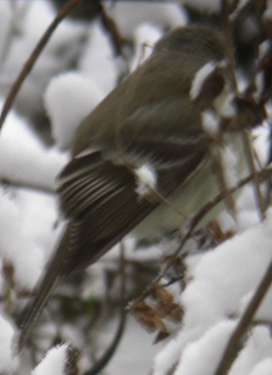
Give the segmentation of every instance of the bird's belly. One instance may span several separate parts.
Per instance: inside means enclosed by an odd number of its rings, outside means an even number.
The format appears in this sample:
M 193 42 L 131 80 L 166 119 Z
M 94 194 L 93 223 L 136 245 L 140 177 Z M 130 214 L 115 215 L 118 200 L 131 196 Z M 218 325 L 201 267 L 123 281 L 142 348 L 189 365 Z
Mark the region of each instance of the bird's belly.
M 152 212 L 133 230 L 132 234 L 140 238 L 151 239 L 172 231 L 183 228 L 181 227 L 189 221 L 193 214 L 197 212 L 220 192 L 216 176 L 212 171 L 211 161 L 208 157 L 193 175 L 171 195 L 167 198 L 172 206 L 162 203 Z M 233 143 L 232 141 L 233 151 L 236 155 L 237 165 L 233 166 L 238 169 L 238 174 L 244 175 L 246 171 L 242 145 L 240 137 L 236 137 L 239 138 Z M 205 215 L 198 225 L 198 227 L 207 223 L 211 220 L 217 217 L 220 212 L 225 208 L 224 202 L 221 202 Z
M 202 207 L 211 199 L 218 194 L 218 190 L 215 177 L 211 172 L 210 160 L 206 160 L 203 166 L 180 187 L 171 195 L 168 198 L 170 205 L 163 203 L 159 206 L 150 214 L 134 229 L 133 234 L 137 236 L 137 238 L 153 238 L 164 233 L 179 229 L 188 221 L 193 213 L 198 211 Z

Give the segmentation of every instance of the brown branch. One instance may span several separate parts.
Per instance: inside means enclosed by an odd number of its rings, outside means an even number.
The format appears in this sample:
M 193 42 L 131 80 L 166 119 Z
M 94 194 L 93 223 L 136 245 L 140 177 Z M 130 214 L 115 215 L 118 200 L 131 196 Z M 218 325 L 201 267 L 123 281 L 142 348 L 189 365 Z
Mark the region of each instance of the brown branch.
M 229 340 L 228 344 L 223 355 L 214 375 L 226 375 L 228 372 L 237 355 L 237 353 L 241 339 L 245 335 L 249 328 L 249 326 L 255 314 L 266 294 L 271 284 L 272 280 L 272 262 L 271 262 L 260 283 L 256 291 L 250 301 L 237 326 Z
M 125 330 L 126 322 L 126 312 L 125 308 L 126 290 L 126 283 L 125 264 L 125 260 L 124 253 L 125 251 L 123 242 L 121 242 L 120 265 L 121 291 L 120 289 L 122 302 L 121 305 L 120 319 L 118 327 L 115 335 L 111 343 L 105 352 L 95 365 L 89 370 L 83 373 L 86 375 L 96 375 L 100 373 L 105 368 L 112 358 L 116 351 L 123 336 Z
M 76 349 L 71 345 L 70 344 L 66 350 L 67 359 L 64 368 L 64 374 L 67 375 L 78 375 L 79 373 L 78 363 L 79 359 L 79 351 Z
M 226 39 L 226 55 L 229 60 L 228 63 L 230 68 L 231 78 L 231 83 L 232 87 L 236 93 L 238 92 L 237 88 L 237 84 L 235 74 L 235 60 L 233 42 L 233 25 L 231 21 L 229 16 L 230 14 L 230 5 L 228 0 L 220 0 L 221 12 L 221 19 L 222 27 L 224 31 Z
M 0 120 L 0 131 L 12 106 L 16 96 L 22 85 L 24 81 L 31 71 L 36 61 L 40 55 L 55 30 L 59 24 L 71 10 L 75 8 L 82 0 L 71 0 L 66 3 L 49 26 L 34 49 L 32 53 L 27 61 L 24 66 L 16 80 L 13 84 L 8 95 L 6 99 L 1 113 Z
M 9 187 L 13 188 L 22 189 L 32 190 L 52 195 L 55 195 L 56 193 L 55 187 L 51 186 L 53 187 L 46 186 L 41 183 L 41 184 L 34 183 L 27 181 L 26 182 L 22 181 L 9 180 L 0 176 L 0 184 L 2 184 L 5 188 L 9 188 Z
M 257 205 L 261 221 L 263 221 L 265 217 L 265 208 L 264 201 L 262 196 L 260 187 L 260 183 L 256 168 L 254 163 L 254 159 L 252 147 L 252 142 L 246 130 L 243 130 L 242 133 L 243 141 L 247 162 L 251 172 L 253 176 L 254 187 L 254 191 Z
M 122 50 L 123 40 L 120 34 L 116 24 L 114 20 L 109 16 L 105 10 L 103 5 L 99 3 L 99 8 L 100 12 L 101 20 L 102 25 L 107 33 L 109 34 L 112 45 L 114 49 L 114 52 L 116 56 L 123 56 Z
M 200 222 L 213 208 L 224 200 L 224 193 L 220 193 L 201 208 L 192 218 L 189 223 L 188 228 L 180 244 L 174 253 L 170 256 L 167 264 L 163 270 L 159 274 L 148 287 L 140 297 L 133 301 L 133 304 L 144 299 L 149 296 L 154 285 L 160 282 L 175 261 L 177 257 L 183 248 L 186 242 L 191 236 L 194 230 Z M 240 180 L 236 186 L 228 190 L 232 194 L 253 180 L 253 176 L 252 174 Z M 264 181 L 272 175 L 272 168 L 265 168 L 260 171 L 256 172 L 260 181 Z
M 233 86 L 237 96 L 238 94 L 238 89 L 236 80 L 235 75 L 235 59 L 233 41 L 233 23 L 229 17 L 230 13 L 230 5 L 228 0 L 221 0 L 221 14 L 222 24 L 226 37 L 226 44 L 227 56 L 229 60 L 230 71 L 232 75 Z M 252 150 L 251 143 L 248 135 L 245 130 L 242 131 L 243 143 L 244 147 L 247 161 L 248 165 L 253 176 L 254 186 L 254 190 L 256 198 L 257 204 L 261 219 L 263 221 L 265 216 L 264 213 L 265 209 L 264 206 L 264 202 L 261 194 L 260 185 L 256 172 Z
M 224 151 L 224 147 L 223 138 L 222 132 L 221 131 L 213 145 L 214 148 L 211 151 L 211 159 L 215 175 L 219 189 L 222 193 L 224 195 L 224 199 L 225 205 L 230 214 L 236 222 L 236 211 L 235 202 L 228 188 L 225 173 L 225 166 L 223 162 L 222 157 L 221 151 Z

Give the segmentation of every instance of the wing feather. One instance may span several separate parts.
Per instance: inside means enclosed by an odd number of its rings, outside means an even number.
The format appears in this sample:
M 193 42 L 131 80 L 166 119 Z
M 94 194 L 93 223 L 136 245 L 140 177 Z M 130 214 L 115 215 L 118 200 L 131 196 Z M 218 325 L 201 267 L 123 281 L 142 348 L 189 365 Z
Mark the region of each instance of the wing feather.
M 60 205 L 67 219 L 73 220 L 70 229 L 69 250 L 64 260 L 63 274 L 67 276 L 72 272 L 84 269 L 96 260 L 128 233 L 157 206 L 160 202 L 151 202 L 139 197 L 136 192 L 137 182 L 129 170 L 125 166 L 115 165 L 105 159 L 102 163 L 100 157 L 90 154 L 86 154 L 82 158 L 71 161 L 60 177 L 59 183 Z M 190 153 L 186 150 L 186 157 L 175 167 L 165 169 L 165 164 L 156 170 L 158 177 L 158 190 L 166 197 L 185 181 L 198 167 L 204 159 L 208 149 L 202 142 L 202 146 Z M 74 178 L 76 168 L 77 180 L 84 181 L 83 192 Z M 95 163 L 86 173 L 86 165 L 91 164 L 95 159 Z M 160 155 L 153 144 L 154 155 Z M 65 176 L 62 183 L 62 176 Z

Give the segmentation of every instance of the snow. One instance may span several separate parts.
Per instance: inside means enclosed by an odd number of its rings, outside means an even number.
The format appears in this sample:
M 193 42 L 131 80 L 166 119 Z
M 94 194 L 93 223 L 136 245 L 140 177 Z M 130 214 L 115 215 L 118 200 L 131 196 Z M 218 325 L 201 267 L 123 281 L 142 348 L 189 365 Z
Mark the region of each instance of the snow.
M 56 176 L 64 165 L 67 159 L 65 155 L 61 154 L 56 149 L 46 149 L 30 129 L 25 121 L 14 113 L 10 113 L 1 132 L 0 143 L 0 178 L 12 183 L 36 187 L 46 190 L 53 191 L 54 189 Z
M 27 7 L 27 11 L 25 12 L 25 16 L 22 20 L 21 27 L 24 33 L 25 37 L 34 47 L 37 42 L 37 38 L 41 37 L 45 30 L 53 20 L 55 16 L 54 6 L 49 1 L 35 2 L 29 7 L 26 2 L 22 1 L 17 5 L 20 7 Z M 86 27 L 80 23 L 64 19 L 58 26 L 52 37 L 46 47 L 46 52 L 56 51 L 64 46 L 68 46 L 73 48 L 73 44 L 78 42 L 78 41 L 84 34 Z
M 212 110 L 206 110 L 201 113 L 202 121 L 202 126 L 204 130 L 207 134 L 211 136 L 211 138 L 216 138 L 217 134 L 218 136 L 219 128 L 219 119 L 216 115 Z
M 18 289 L 26 289 L 31 290 L 35 284 L 42 268 L 42 253 L 33 241 L 31 237 L 24 233 L 21 226 L 21 221 L 22 217 L 18 207 L 14 201 L 2 190 L 0 196 L 0 231 L 1 241 L 0 254 L 3 261 L 13 266 L 14 268 L 14 277 L 15 283 Z
M 56 242 L 61 231 L 61 224 L 55 230 L 54 228 L 58 215 L 55 197 L 42 192 L 34 192 L 27 189 L 16 189 L 11 191 L 2 188 L 0 191 L 0 228 L 1 241 L 0 254 L 3 260 L 14 267 L 14 274 L 15 288 L 18 290 L 32 290 Z
M 120 346 L 116 354 L 106 369 L 108 374 L 128 374 L 133 375 L 144 374 L 148 374 L 152 366 L 152 362 L 155 355 L 158 352 L 160 345 L 152 345 L 154 338 L 153 336 L 147 334 L 145 330 L 139 329 L 139 326 L 134 319 L 128 316 L 127 324 L 123 339 L 120 344 Z M 111 326 L 111 330 L 108 329 L 101 332 L 102 338 L 101 338 L 107 345 L 112 340 L 113 334 Z M 115 321 L 115 326 L 113 329 L 116 330 L 117 321 Z
M 5 33 L 1 34 L 1 40 L 8 52 L 4 56 L 0 55 L 0 62 L 3 58 L 3 64 L 1 65 L 1 81 L 6 82 L 6 84 L 0 86 L 0 95 L 6 95 L 11 84 L 17 76 L 23 65 L 29 56 L 41 35 L 52 21 L 54 17 L 54 9 L 49 1 L 30 2 L 22 0 L 15 3 L 13 8 L 11 3 L 7 2 L 1 2 L 2 9 L 5 4 L 9 4 L 9 9 L 5 11 L 11 12 L 11 33 L 6 32 L 6 39 L 4 39 Z M 51 77 L 68 67 L 78 53 L 80 46 L 80 41 L 85 34 L 85 27 L 78 23 L 64 20 L 59 26 L 43 52 L 42 58 L 38 59 L 32 71 L 19 92 L 16 101 L 22 113 L 32 116 L 33 115 L 41 112 L 42 104 L 42 94 Z M 65 56 L 61 59 L 59 58 L 60 52 Z M 7 16 L 6 21 L 10 18 Z
M 62 225 L 57 223 L 59 218 L 59 214 L 55 196 L 45 193 L 37 191 L 34 192 L 27 189 L 16 189 L 14 200 L 19 210 L 21 228 L 25 235 L 29 236 L 37 246 L 43 253 L 46 258 L 48 257 L 62 229 Z
M 1 352 L 0 361 L 0 374 L 6 373 L 10 374 L 16 370 L 18 364 L 18 360 L 13 354 L 13 343 L 12 341 L 14 333 L 14 329 L 13 325 L 8 318 L 3 316 L 3 313 L 1 313 L 0 318 L 0 354 Z
M 271 373 L 272 369 L 272 358 L 267 358 L 262 361 L 259 362 L 253 369 L 249 374 L 250 375 L 266 375 Z
M 95 21 L 89 30 L 87 44 L 79 63 L 79 71 L 86 76 L 91 76 L 94 82 L 98 88 L 102 91 L 105 97 L 115 86 L 117 82 L 118 75 L 115 64 L 116 58 L 114 57 L 112 47 L 109 41 L 109 39 L 106 33 L 98 21 Z
M 225 97 L 221 103 L 217 103 L 220 104 L 216 107 L 218 114 L 226 118 L 230 118 L 234 116 L 237 112 L 236 108 L 233 102 L 233 94 L 228 94 L 226 93 Z M 219 102 L 222 97 L 222 95 L 219 96 Z M 224 91 L 227 91 L 229 89 L 224 89 Z
M 77 72 L 68 72 L 55 77 L 51 80 L 44 95 L 44 104 L 51 122 L 52 132 L 55 142 L 59 148 L 64 149 L 69 148 L 73 139 L 75 131 L 84 118 L 92 111 L 103 98 L 103 94 L 102 92 L 91 79 Z
M 272 290 L 270 289 L 269 289 L 261 305 L 257 311 L 255 317 L 256 320 L 265 322 L 269 322 L 269 321 L 271 317 L 271 312 L 270 314 L 272 303 Z M 240 308 L 240 312 L 243 312 L 250 301 L 253 295 L 255 290 L 253 289 L 252 291 L 245 295 L 245 296 L 241 301 Z
M 234 327 L 235 321 L 226 321 L 227 316 L 240 316 L 241 310 L 249 300 L 249 293 L 255 290 L 272 258 L 269 246 L 272 222 L 270 209 L 267 219 L 262 224 L 258 224 L 245 230 L 216 248 L 202 255 L 195 255 L 188 258 L 187 263 L 188 270 L 187 275 L 188 284 L 181 296 L 180 301 L 185 311 L 182 327 L 177 337 L 168 344 L 157 357 L 154 365 L 155 375 L 164 374 L 179 361 L 175 374 L 203 374 L 198 363 L 211 363 L 207 367 L 210 374 L 222 352 L 222 348 Z M 268 339 L 267 331 L 257 331 L 256 335 L 262 335 L 259 341 L 264 343 L 264 337 Z M 265 309 L 268 319 L 268 314 L 271 309 L 271 294 Z M 247 359 L 242 367 L 247 368 L 249 359 Z M 258 345 L 255 338 L 261 336 L 254 336 L 254 346 Z M 209 340 L 215 340 L 216 344 L 212 345 Z M 257 314 L 256 319 L 265 317 Z M 257 360 L 261 360 L 256 352 Z M 260 354 L 264 349 L 260 347 Z M 240 374 L 236 371 L 233 375 Z M 249 341 L 246 345 L 251 345 Z M 202 348 L 207 347 L 206 351 Z M 199 355 L 200 359 L 196 360 Z
M 131 72 L 138 67 L 142 62 L 150 56 L 153 50 L 153 46 L 162 35 L 162 31 L 159 27 L 148 24 L 143 23 L 136 28 L 134 33 L 133 38 L 135 44 L 135 48 L 134 57 L 131 62 L 130 67 Z
M 240 301 L 243 296 L 257 286 L 260 280 L 272 258 L 268 245 L 270 241 L 270 233 L 272 228 L 271 211 L 269 211 L 267 220 L 241 233 L 226 241 L 221 245 L 217 247 L 216 251 L 212 251 L 208 252 L 200 258 L 192 273 L 193 280 L 188 286 L 184 292 L 182 298 L 183 303 L 186 304 L 194 301 L 194 305 L 200 304 L 194 297 L 194 292 L 198 292 L 198 287 L 201 287 L 203 298 L 211 296 L 224 314 L 234 314 L 239 306 Z M 195 319 L 191 313 L 187 313 L 188 322 L 193 322 Z M 198 310 L 195 305 L 194 310 L 197 312 Z
M 238 169 L 237 171 L 239 164 L 239 157 L 236 153 L 234 148 L 231 145 L 227 145 L 220 149 L 224 178 L 226 184 L 229 189 L 235 186 L 239 180 Z
M 31 375 L 46 375 L 50 374 L 59 375 L 65 375 L 65 365 L 67 361 L 67 350 L 68 346 L 65 344 L 52 348 L 50 351 L 49 350 L 46 356 L 40 364 L 32 371 Z
M 89 26 L 66 20 L 62 24 L 42 55 L 32 74 L 26 81 L 18 99 L 19 107 L 32 113 L 41 110 L 43 98 L 51 124 L 54 147 L 46 147 L 31 129 L 30 120 L 19 116 L 14 110 L 10 113 L 0 136 L 0 179 L 9 181 L 10 185 L 0 184 L 0 249 L 1 265 L 11 265 L 14 270 L 14 299 L 17 291 L 32 290 L 48 259 L 63 227 L 58 222 L 59 215 L 55 193 L 55 179 L 69 158 L 61 149 L 69 147 L 76 128 L 87 114 L 114 88 L 120 77 L 122 59 L 115 56 L 107 35 L 97 19 Z M 260 224 L 251 186 L 246 186 L 237 202 L 237 223 L 226 212 L 221 215 L 220 223 L 222 230 L 232 230 L 234 237 L 205 252 L 196 253 L 196 242 L 192 240 L 189 247 L 194 250 L 186 259 L 185 289 L 181 295 L 178 288 L 174 289 L 175 300 L 184 308 L 185 314 L 181 325 L 177 325 L 174 333 L 164 343 L 157 347 L 150 346 L 155 337 L 148 336 L 135 322 L 130 319 L 128 332 L 120 346 L 118 353 L 106 370 L 109 374 L 118 373 L 148 373 L 154 357 L 153 367 L 154 375 L 164 375 L 174 370 L 175 375 L 210 374 L 216 367 L 229 337 L 255 290 L 272 258 L 271 249 L 272 211 L 268 211 L 266 220 Z M 133 70 L 152 52 L 152 47 L 165 29 L 185 24 L 188 20 L 184 10 L 177 5 L 168 3 L 144 4 L 118 2 L 108 8 L 117 23 L 120 33 L 132 43 L 127 49 L 128 66 Z M 2 68 L 0 63 L 0 82 L 8 84 L 12 81 L 39 37 L 54 16 L 54 11 L 49 2 L 25 2 L 25 19 L 21 2 L 19 12 L 22 16 L 18 25 L 21 34 L 12 43 Z M 264 324 L 271 323 L 272 291 L 270 291 L 256 314 L 255 323 L 260 323 L 250 333 L 240 354 L 232 367 L 230 375 L 265 375 L 272 372 L 272 343 L 269 330 Z M 106 268 L 113 269 L 120 252 L 117 246 L 89 271 L 92 282 L 84 288 L 83 298 L 102 298 L 106 290 L 106 283 L 101 276 Z M 1 304 L 0 329 L 1 354 L 0 363 L 0 372 L 14 373 L 19 360 L 23 362 L 24 358 L 12 358 L 11 342 L 14 331 L 11 317 L 4 316 Z M 42 375 L 46 373 L 62 374 L 66 362 L 67 344 L 50 350 L 44 360 L 32 371 L 32 375 Z M 128 245 L 127 259 L 144 263 L 158 260 L 163 253 L 164 243 L 153 245 L 150 251 L 134 251 L 134 242 Z M 254 144 L 262 164 L 266 162 L 268 145 L 267 134 L 270 130 L 269 121 L 261 128 L 254 130 L 255 139 Z M 150 166 L 146 165 L 137 171 L 141 194 L 148 194 L 148 185 L 156 188 L 156 176 Z M 209 62 L 196 74 L 191 90 L 191 99 L 197 99 L 205 80 L 215 67 L 214 62 Z M 0 59 L 12 14 L 7 2 L 0 2 L 0 25 L 2 38 L 0 42 Z M 225 149 L 223 156 L 229 187 L 233 182 L 233 167 L 237 162 L 231 149 Z M 205 111 L 202 116 L 205 130 L 212 135 L 217 133 L 218 121 L 212 112 Z M 202 10 L 218 11 L 219 1 L 190 0 L 190 4 L 197 6 Z M 63 326 L 64 334 L 68 341 L 74 339 L 78 345 L 82 344 L 81 335 L 77 336 L 76 327 Z M 235 114 L 230 94 L 217 114 L 229 117 Z M 106 345 L 112 337 L 112 332 L 106 326 L 102 336 Z M 79 43 L 85 35 L 87 40 L 85 44 Z M 1 277 L 1 287 L 6 285 L 5 279 Z M 6 92 L 1 85 L 1 97 Z M 45 330 L 49 337 L 50 331 L 47 325 Z M 64 51 L 64 58 L 60 57 L 60 51 Z M 143 50 L 143 43 L 150 45 Z M 76 55 L 78 63 L 73 65 Z
M 268 357 L 272 357 L 272 344 L 270 335 L 270 331 L 268 327 L 260 326 L 253 329 L 250 335 L 245 347 L 240 354 L 239 357 L 233 366 L 229 374 L 230 375 L 248 375 L 254 368 L 257 364 Z
M 128 38 L 132 38 L 134 29 L 140 24 L 148 23 L 152 26 L 158 26 L 163 29 L 184 26 L 187 22 L 187 16 L 185 11 L 177 3 L 171 2 L 163 3 L 159 1 L 154 4 L 140 1 L 126 2 L 125 1 L 117 2 L 113 5 L 111 1 L 104 3 L 108 12 L 115 21 L 121 34 Z
M 235 322 L 226 320 L 224 320 L 216 324 L 205 334 L 198 340 L 185 348 L 182 359 L 175 370 L 174 375 L 180 374 L 187 375 L 208 375 L 214 373 L 218 365 L 224 351 L 227 342 L 235 326 Z
M 16 290 L 26 289 L 31 290 L 37 281 L 47 257 L 43 252 L 55 242 L 58 231 L 53 231 L 54 224 L 57 219 L 56 200 L 51 194 L 55 191 L 55 178 L 67 160 L 67 156 L 52 148 L 47 149 L 30 129 L 26 121 L 13 112 L 9 114 L 1 133 L 0 142 L 0 178 L 9 182 L 10 187 L 0 189 L 1 212 L 0 219 L 1 223 L 0 230 L 2 238 L 0 252 L 3 260 L 14 267 L 14 277 Z
M 12 9 L 9 2 L 2 1 L 1 3 L 0 1 L 0 31 L 1 35 L 0 44 L 0 56 L 3 56 L 3 53 L 5 53 L 6 44 L 5 42 L 7 37 L 10 30 L 10 23 L 12 19 Z M 0 59 L 0 68 L 2 64 L 1 58 Z

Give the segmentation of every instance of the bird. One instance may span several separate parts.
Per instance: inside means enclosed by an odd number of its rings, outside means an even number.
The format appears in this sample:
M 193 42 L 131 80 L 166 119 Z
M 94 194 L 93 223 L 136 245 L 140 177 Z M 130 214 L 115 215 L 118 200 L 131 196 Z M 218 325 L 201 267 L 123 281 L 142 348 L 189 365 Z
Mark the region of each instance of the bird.
M 174 28 L 164 35 L 156 43 L 150 56 L 122 81 L 80 124 L 74 138 L 71 148 L 71 159 L 59 175 L 57 191 L 59 199 L 60 210 L 65 221 L 65 228 L 41 279 L 37 285 L 34 297 L 28 303 L 22 315 L 18 344 L 19 353 L 26 344 L 30 334 L 49 298 L 58 284 L 94 263 L 127 235 L 131 233 L 138 238 L 149 238 L 181 227 L 188 216 L 199 209 L 219 191 L 211 165 L 210 157 L 211 137 L 203 130 L 201 114 L 204 106 L 198 101 L 192 99 L 191 88 L 197 72 L 209 62 L 219 63 L 226 58 L 224 40 L 219 32 L 206 27 L 194 26 Z M 152 194 L 140 195 L 136 189 L 140 186 L 137 171 L 146 166 L 150 169 L 155 181 L 155 190 L 185 215 L 181 215 L 163 200 L 152 198 Z M 204 97 L 220 96 L 228 85 L 227 75 L 222 74 L 221 83 L 214 91 L 207 91 Z

